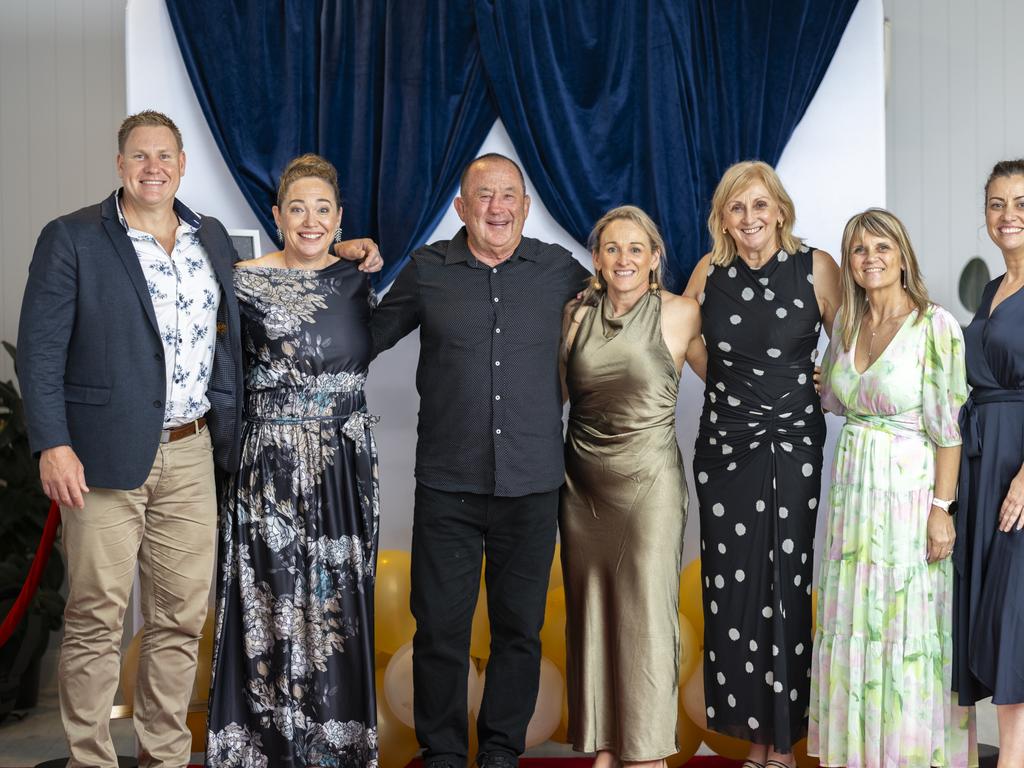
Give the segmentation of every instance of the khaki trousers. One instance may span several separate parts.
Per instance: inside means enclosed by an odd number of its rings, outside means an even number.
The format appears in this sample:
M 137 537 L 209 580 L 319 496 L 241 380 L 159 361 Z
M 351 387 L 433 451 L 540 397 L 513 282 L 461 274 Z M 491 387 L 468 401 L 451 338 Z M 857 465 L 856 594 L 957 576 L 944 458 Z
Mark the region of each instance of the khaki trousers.
M 140 570 L 141 610 L 145 622 L 134 701 L 134 723 L 139 742 L 141 768 L 184 768 L 190 760 L 191 738 L 185 722 L 194 679 L 199 638 L 206 616 L 215 555 L 217 512 L 211 442 L 206 428 L 195 435 L 160 445 L 151 472 L 142 487 L 128 491 L 93 488 L 85 497 L 84 510 L 62 508 L 63 540 L 66 553 L 69 590 L 59 665 L 60 708 L 70 751 L 69 768 L 116 768 L 117 760 L 109 729 L 109 717 L 118 685 L 122 628 L 137 562 Z

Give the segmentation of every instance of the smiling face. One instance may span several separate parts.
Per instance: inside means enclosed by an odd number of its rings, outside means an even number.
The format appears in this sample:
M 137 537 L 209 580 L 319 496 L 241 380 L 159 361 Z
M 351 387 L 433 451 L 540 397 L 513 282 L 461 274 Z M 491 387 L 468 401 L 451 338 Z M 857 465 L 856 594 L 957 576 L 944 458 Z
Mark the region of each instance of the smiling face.
M 616 219 L 607 224 L 601 233 L 597 248 L 592 254 L 595 271 L 600 274 L 609 293 L 623 296 L 638 295 L 648 291 L 652 273 L 659 266 L 661 253 L 653 248 L 650 238 L 640 226 L 628 219 Z
M 986 224 L 990 238 L 1003 253 L 1024 251 L 1024 176 L 1015 175 L 994 178 L 988 186 L 986 205 Z
M 124 187 L 124 202 L 128 208 L 148 209 L 171 208 L 185 170 L 185 154 L 178 146 L 176 138 L 170 129 L 164 126 L 141 126 L 133 129 L 126 138 L 123 151 L 117 155 L 117 171 Z
M 779 248 L 777 232 L 783 219 L 782 209 L 761 181 L 755 181 L 726 201 L 722 215 L 723 226 L 734 241 L 737 249 L 741 254 L 746 255 L 753 253 L 766 254 L 774 253 Z
M 332 244 L 335 232 L 340 224 L 342 211 L 338 204 L 331 186 L 319 177 L 302 177 L 291 183 L 285 192 L 282 207 L 274 206 L 273 211 L 274 218 L 284 237 L 284 250 L 286 255 L 309 262 L 321 258 Z
M 500 159 L 487 159 L 475 162 L 467 173 L 461 193 L 454 201 L 456 212 L 466 226 L 468 244 L 472 253 L 479 258 L 491 261 L 503 260 L 513 253 L 521 241 L 523 228 L 530 206 L 530 197 L 526 195 L 520 175 L 512 164 Z
M 852 240 L 849 250 L 851 274 L 856 284 L 868 292 L 876 291 L 901 285 L 901 271 L 904 265 L 899 247 L 893 240 L 863 231 Z

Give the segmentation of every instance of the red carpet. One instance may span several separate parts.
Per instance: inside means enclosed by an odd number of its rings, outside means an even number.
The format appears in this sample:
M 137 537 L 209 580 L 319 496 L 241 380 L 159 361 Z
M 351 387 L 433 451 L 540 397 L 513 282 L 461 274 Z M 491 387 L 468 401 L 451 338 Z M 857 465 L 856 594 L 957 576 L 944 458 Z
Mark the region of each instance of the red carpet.
M 593 758 L 581 757 L 551 757 L 547 758 L 520 758 L 520 768 L 588 768 L 593 763 Z M 742 761 L 734 760 L 718 756 L 696 756 L 684 764 L 685 768 L 737 768 L 742 765 Z M 407 768 L 421 768 L 422 760 L 417 759 L 410 762 Z

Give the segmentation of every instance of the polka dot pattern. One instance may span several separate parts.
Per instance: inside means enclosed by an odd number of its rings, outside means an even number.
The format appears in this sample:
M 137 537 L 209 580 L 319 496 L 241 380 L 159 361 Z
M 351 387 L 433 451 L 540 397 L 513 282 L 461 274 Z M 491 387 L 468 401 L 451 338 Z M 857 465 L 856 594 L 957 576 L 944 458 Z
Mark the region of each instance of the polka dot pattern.
M 819 491 L 824 424 L 812 377 L 820 316 L 813 286 L 811 254 L 809 250 L 791 254 L 779 253 L 755 272 L 739 258 L 726 268 L 709 273 L 701 312 L 708 355 L 708 387 L 693 459 L 703 536 L 708 544 L 702 555 L 702 569 L 711 577 L 704 590 L 706 645 L 705 695 L 711 729 L 762 743 L 792 744 L 806 732 L 810 662 L 810 598 L 813 533 Z

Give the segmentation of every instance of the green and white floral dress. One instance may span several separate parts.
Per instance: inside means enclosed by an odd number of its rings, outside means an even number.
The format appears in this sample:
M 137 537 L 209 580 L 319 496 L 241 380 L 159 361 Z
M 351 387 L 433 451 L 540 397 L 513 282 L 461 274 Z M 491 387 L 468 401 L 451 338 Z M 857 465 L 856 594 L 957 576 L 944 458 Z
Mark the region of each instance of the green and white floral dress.
M 961 444 L 957 415 L 967 396 L 962 332 L 952 315 L 934 304 L 923 315 L 912 311 L 885 351 L 861 375 L 854 365 L 854 348 L 842 350 L 838 320 L 822 369 L 822 404 L 827 410 L 846 417 L 835 451 L 826 539 L 820 566 L 817 621 L 812 668 L 808 753 L 819 755 L 822 766 L 879 768 L 977 765 L 973 710 L 956 706 L 951 695 L 953 568 L 949 559 L 927 564 L 927 522 L 933 496 L 935 448 Z

